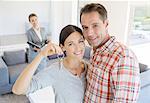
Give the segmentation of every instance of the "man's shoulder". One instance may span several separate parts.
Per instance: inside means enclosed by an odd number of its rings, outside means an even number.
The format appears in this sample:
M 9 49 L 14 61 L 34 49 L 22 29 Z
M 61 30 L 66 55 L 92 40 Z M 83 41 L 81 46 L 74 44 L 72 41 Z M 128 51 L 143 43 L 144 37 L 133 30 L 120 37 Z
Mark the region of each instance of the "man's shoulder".
M 130 48 L 123 44 L 119 42 L 117 42 L 113 45 L 117 48 L 113 50 L 116 51 L 116 52 L 119 56 L 124 57 L 128 56 L 129 57 L 133 57 L 135 54 L 134 53 Z
M 125 56 L 128 54 L 130 53 L 128 52 L 132 51 L 126 46 L 122 43 L 116 40 L 114 40 L 111 46 L 111 48 L 110 46 L 108 51 L 111 53 L 115 55 L 122 56 L 120 57 Z

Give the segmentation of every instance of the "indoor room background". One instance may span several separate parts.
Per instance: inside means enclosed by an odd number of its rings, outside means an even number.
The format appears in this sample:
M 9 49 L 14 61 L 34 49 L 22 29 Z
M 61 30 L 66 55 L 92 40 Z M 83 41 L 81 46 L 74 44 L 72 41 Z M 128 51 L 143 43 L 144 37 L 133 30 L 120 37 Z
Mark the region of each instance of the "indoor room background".
M 0 0 L 0 57 L 2 57 L 5 51 L 9 51 L 26 50 L 28 47 L 27 41 L 26 32 L 31 26 L 28 20 L 29 13 L 36 13 L 40 22 L 41 26 L 45 28 L 49 38 L 55 43 L 58 44 L 60 30 L 65 26 L 69 24 L 73 24 L 81 27 L 79 18 L 80 10 L 85 4 L 93 2 L 97 2 L 103 4 L 106 8 L 108 12 L 109 27 L 109 34 L 116 37 L 118 40 L 126 45 L 134 51 L 140 63 L 144 64 L 144 68 L 150 68 L 150 64 L 149 60 L 150 56 L 149 52 L 150 50 L 150 0 L 135 0 L 131 1 L 127 0 L 122 1 L 108 0 Z M 141 103 L 146 103 L 150 101 L 149 95 L 150 91 L 150 81 L 149 76 L 150 70 L 146 70 L 149 72 L 144 72 L 140 74 L 140 77 L 143 77 L 142 82 L 142 91 L 140 97 L 141 101 L 145 100 L 146 102 Z M 0 97 L 0 100 L 4 98 L 5 97 Z

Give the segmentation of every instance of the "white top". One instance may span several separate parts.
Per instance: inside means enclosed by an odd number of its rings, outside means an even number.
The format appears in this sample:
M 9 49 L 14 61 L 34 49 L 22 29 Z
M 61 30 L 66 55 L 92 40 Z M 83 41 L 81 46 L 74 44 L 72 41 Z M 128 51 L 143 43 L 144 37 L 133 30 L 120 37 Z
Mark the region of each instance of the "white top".
M 40 31 L 40 27 L 37 31 L 37 29 L 33 28 L 40 40 L 42 42 L 41 32 Z

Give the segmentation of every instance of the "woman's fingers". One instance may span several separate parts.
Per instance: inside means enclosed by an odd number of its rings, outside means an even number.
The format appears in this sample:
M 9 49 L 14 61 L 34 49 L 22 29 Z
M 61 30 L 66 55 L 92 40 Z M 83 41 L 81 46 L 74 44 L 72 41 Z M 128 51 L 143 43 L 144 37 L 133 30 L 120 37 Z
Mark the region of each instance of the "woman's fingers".
M 53 44 L 53 46 L 55 50 L 55 54 L 59 54 L 57 55 L 63 54 L 63 52 L 61 48 L 59 48 L 61 47 L 55 44 Z
M 55 53 L 55 48 L 54 48 L 52 43 L 50 42 L 49 42 L 46 47 L 46 52 L 47 56 L 50 55 L 56 54 Z
M 52 54 L 51 52 L 53 51 L 52 45 L 53 44 L 49 43 L 44 47 L 43 47 L 41 52 L 44 57 L 45 57 Z
M 47 56 L 55 54 L 63 54 L 63 52 L 61 48 L 57 45 L 53 43 L 49 42 L 46 47 L 41 51 L 44 53 L 41 53 L 45 56 Z

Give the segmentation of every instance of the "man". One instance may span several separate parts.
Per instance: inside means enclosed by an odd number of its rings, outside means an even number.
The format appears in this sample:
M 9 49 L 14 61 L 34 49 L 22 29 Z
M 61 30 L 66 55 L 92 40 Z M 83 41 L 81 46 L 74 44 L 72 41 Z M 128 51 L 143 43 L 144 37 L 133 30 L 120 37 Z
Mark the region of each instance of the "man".
M 85 94 L 84 102 L 87 103 L 133 103 L 137 101 L 139 93 L 140 85 L 139 71 L 138 62 L 136 57 L 132 51 L 122 44 L 118 42 L 117 42 L 115 37 L 109 35 L 108 31 L 108 27 L 107 12 L 104 6 L 100 4 L 96 3 L 86 4 L 81 10 L 80 15 L 80 20 L 83 30 L 83 34 L 85 38 L 88 42 L 93 48 L 93 53 L 92 57 L 90 61 L 92 66 L 88 69 L 87 74 L 87 86 Z

